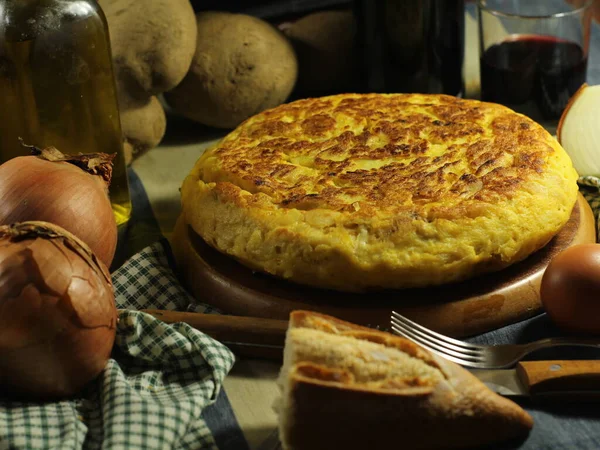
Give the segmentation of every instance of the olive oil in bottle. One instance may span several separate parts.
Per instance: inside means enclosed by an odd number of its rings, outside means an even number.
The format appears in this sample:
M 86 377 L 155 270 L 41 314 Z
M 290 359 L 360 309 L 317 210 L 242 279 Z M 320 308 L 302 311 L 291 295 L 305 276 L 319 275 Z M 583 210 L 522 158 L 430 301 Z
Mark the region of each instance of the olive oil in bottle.
M 109 191 L 115 217 L 119 225 L 127 222 L 132 211 L 123 150 L 122 136 L 107 24 L 103 13 L 95 0 L 0 0 L 0 163 L 17 156 L 27 155 L 29 151 L 20 144 L 20 138 L 27 144 L 41 147 L 54 146 L 64 153 L 115 153 L 112 182 Z

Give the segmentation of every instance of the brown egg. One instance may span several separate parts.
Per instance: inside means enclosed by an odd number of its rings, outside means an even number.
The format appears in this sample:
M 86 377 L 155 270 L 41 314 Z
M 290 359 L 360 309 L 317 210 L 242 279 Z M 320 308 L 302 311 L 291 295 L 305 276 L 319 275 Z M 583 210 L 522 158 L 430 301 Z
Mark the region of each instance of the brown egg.
M 541 286 L 541 301 L 547 313 L 554 323 L 563 330 L 583 334 L 600 334 L 600 244 L 584 244 L 571 247 L 562 252 L 552 259 L 543 276 Z

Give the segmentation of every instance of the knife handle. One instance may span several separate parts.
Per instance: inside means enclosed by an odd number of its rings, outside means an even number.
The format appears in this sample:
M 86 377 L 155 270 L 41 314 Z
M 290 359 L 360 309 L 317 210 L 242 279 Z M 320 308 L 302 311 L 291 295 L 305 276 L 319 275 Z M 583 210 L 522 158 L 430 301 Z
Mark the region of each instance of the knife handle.
M 183 322 L 225 344 L 234 352 L 244 356 L 274 359 L 278 360 L 282 358 L 288 322 L 287 320 L 268 319 L 252 317 L 172 311 L 168 310 L 145 309 L 141 311 L 169 324 Z
M 520 380 L 528 389 L 531 395 L 549 393 L 560 391 L 600 391 L 600 360 L 552 360 L 550 361 L 523 361 L 517 364 L 516 370 Z

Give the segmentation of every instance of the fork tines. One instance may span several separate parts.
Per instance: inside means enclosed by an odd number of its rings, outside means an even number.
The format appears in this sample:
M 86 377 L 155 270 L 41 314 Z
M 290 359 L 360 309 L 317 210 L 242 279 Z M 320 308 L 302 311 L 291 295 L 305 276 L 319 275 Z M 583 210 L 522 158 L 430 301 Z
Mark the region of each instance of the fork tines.
M 445 336 L 416 323 L 392 310 L 391 320 L 392 330 L 396 333 L 409 339 L 429 350 L 445 358 L 461 364 L 480 361 L 482 351 L 481 346 L 471 344 Z

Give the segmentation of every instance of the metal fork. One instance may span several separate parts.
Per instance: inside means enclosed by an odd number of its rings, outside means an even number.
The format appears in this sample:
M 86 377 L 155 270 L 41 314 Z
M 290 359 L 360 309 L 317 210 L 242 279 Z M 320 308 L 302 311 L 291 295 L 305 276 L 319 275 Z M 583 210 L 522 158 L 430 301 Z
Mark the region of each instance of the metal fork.
M 507 368 L 513 366 L 526 355 L 539 349 L 557 346 L 583 346 L 600 348 L 600 338 L 568 338 L 558 337 L 548 338 L 524 344 L 509 344 L 488 346 L 472 344 L 445 336 L 416 323 L 392 310 L 391 327 L 394 332 L 415 342 L 428 350 L 463 366 L 482 369 Z

